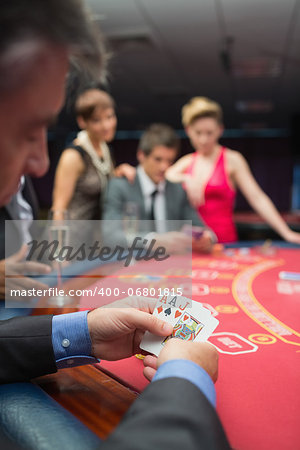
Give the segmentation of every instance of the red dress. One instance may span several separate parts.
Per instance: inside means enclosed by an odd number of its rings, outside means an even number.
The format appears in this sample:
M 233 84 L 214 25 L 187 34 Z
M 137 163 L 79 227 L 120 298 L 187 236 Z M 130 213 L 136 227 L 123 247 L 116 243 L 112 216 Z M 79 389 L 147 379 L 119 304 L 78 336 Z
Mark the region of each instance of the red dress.
M 207 183 L 204 190 L 204 203 L 198 207 L 198 213 L 203 220 L 215 233 L 218 239 L 218 242 L 234 242 L 238 240 L 236 229 L 233 220 L 233 212 L 236 193 L 229 181 L 225 169 L 226 150 L 222 146 L 220 154 L 216 162 L 215 167 L 210 178 Z M 198 154 L 195 152 L 192 156 L 192 162 L 184 173 L 193 174 L 195 164 Z

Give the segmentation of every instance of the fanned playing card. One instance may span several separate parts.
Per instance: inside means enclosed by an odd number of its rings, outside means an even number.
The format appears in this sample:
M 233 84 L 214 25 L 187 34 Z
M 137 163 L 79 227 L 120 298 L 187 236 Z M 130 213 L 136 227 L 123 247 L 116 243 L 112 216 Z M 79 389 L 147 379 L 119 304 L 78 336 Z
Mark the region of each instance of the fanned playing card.
M 162 338 L 146 332 L 140 344 L 140 348 L 158 356 L 163 347 L 168 340 L 172 338 L 177 338 L 189 341 L 197 341 L 202 342 L 207 340 L 220 322 L 212 316 L 209 310 L 205 308 L 199 303 L 182 296 L 162 296 L 157 303 L 153 315 L 169 323 L 173 326 L 173 331 L 171 335 L 166 338 Z

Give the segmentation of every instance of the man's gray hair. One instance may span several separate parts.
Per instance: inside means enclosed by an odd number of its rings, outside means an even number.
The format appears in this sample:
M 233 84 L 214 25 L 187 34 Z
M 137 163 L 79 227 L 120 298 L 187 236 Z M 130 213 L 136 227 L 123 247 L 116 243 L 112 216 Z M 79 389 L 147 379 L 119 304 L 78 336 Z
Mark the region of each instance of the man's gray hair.
M 70 54 L 70 59 L 75 67 L 96 80 L 105 72 L 106 54 L 100 33 L 81 0 L 1 0 L 0 5 L 0 92 L 7 89 L 14 87 L 17 77 L 12 72 L 13 68 L 26 63 L 26 56 L 32 46 L 42 43 L 66 47 Z

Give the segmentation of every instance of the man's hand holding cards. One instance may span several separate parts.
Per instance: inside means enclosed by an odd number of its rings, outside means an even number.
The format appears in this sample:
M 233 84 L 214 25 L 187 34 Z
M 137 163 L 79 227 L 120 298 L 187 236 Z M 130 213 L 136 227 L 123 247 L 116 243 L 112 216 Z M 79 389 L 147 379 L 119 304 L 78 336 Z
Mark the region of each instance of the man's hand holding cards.
M 161 338 L 150 333 L 146 332 L 140 344 L 140 348 L 158 356 L 160 352 L 168 341 L 173 338 L 177 338 L 186 341 L 204 342 L 208 339 L 219 323 L 211 314 L 209 310 L 205 308 L 199 303 L 182 296 L 163 296 L 158 301 L 153 312 L 153 315 L 169 323 L 173 326 L 173 331 L 171 335 L 165 338 Z

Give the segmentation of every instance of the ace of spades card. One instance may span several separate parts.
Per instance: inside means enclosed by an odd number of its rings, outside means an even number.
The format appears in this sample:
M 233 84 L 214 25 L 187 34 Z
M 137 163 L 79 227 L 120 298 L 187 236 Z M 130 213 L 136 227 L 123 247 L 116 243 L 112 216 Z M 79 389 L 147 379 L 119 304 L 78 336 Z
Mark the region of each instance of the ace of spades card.
M 166 338 L 162 338 L 154 335 L 149 332 L 146 332 L 140 344 L 140 348 L 158 356 L 166 342 L 171 338 L 179 338 L 185 340 L 190 340 L 203 341 L 207 340 L 218 324 L 218 320 L 211 316 L 210 311 L 197 302 L 182 296 L 164 296 L 159 299 L 153 312 L 153 315 L 169 323 L 174 327 L 171 335 Z

